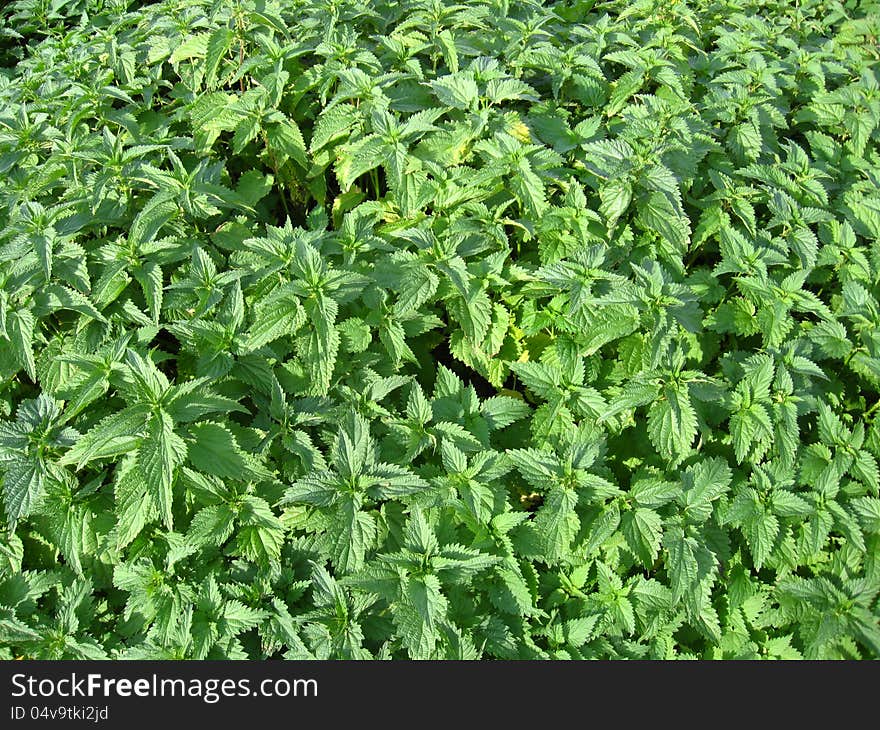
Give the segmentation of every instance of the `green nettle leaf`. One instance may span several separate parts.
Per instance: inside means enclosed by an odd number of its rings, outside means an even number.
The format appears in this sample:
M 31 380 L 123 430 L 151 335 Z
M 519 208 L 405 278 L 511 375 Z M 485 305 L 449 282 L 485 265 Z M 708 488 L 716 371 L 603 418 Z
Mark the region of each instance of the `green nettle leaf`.
M 697 545 L 695 539 L 678 532 L 669 533 L 669 537 L 665 540 L 668 553 L 668 567 L 670 586 L 672 590 L 673 600 L 678 601 L 688 592 L 692 590 L 699 579 L 700 566 L 697 556 Z
M 401 289 L 395 305 L 395 311 L 400 316 L 419 309 L 423 304 L 431 299 L 436 291 L 439 284 L 439 278 L 426 266 L 406 267 L 404 278 L 400 281 Z
M 4 507 L 7 516 L 13 523 L 26 516 L 30 513 L 42 492 L 45 479 L 44 467 L 38 462 L 19 460 L 14 460 L 6 464 L 3 482 Z
M 572 490 L 557 489 L 550 492 L 532 524 L 542 544 L 542 554 L 550 564 L 557 562 L 567 554 L 579 527 L 580 521 L 575 510 L 577 498 Z
M 638 328 L 638 312 L 634 306 L 612 304 L 603 307 L 587 319 L 584 335 L 584 354 L 591 355 L 597 352 L 605 345 L 632 333 Z
M 278 151 L 281 156 L 291 159 L 303 168 L 309 167 L 306 146 L 300 129 L 296 123 L 290 119 L 285 120 L 271 127 L 267 132 L 267 137 L 270 148 Z
M 22 310 L 9 313 L 6 318 L 5 332 L 12 349 L 12 354 L 15 358 L 19 367 L 24 369 L 33 382 L 37 380 L 35 360 L 33 350 L 35 320 L 30 310 Z
M 880 193 L 880 77 L 876 3 L 766 0 L 759 7 L 685 0 L 659 10 L 653 2 L 401 2 L 366 11 L 334 1 L 0 2 L 0 508 L 0 660 L 159 659 L 191 660 L 880 659 Z
M 341 571 L 350 573 L 358 571 L 362 567 L 367 550 L 373 546 L 376 536 L 376 527 L 374 519 L 370 514 L 360 511 L 358 503 L 352 500 L 341 500 L 333 530 L 335 545 L 331 556 L 334 563 Z
M 265 303 L 257 308 L 254 321 L 242 344 L 242 350 L 249 351 L 258 349 L 280 337 L 292 335 L 300 328 L 305 321 L 305 313 L 299 301 L 292 295 L 288 293 L 284 296 L 270 296 Z
M 672 251 L 682 254 L 687 248 L 690 238 L 690 225 L 688 219 L 679 213 L 669 200 L 667 196 L 660 193 L 654 192 L 639 206 L 638 221 L 647 230 L 656 232 L 670 246 Z
M 690 448 L 697 433 L 697 417 L 686 389 L 678 389 L 665 387 L 661 398 L 654 402 L 648 412 L 648 430 L 651 441 L 660 454 L 668 458 L 676 458 L 684 456 Z
M 336 360 L 340 338 L 335 326 L 337 306 L 334 300 L 321 296 L 307 307 L 313 327 L 306 351 L 306 359 L 312 375 L 312 392 L 319 394 L 325 394 L 329 389 Z
M 215 88 L 219 68 L 223 57 L 231 47 L 234 36 L 232 30 L 227 28 L 219 28 L 210 35 L 207 42 L 205 59 L 203 68 L 205 84 L 208 88 Z
M 182 438 L 175 433 L 172 420 L 163 410 L 150 417 L 145 437 L 138 450 L 137 457 L 138 466 L 147 486 L 147 492 L 154 502 L 166 526 L 170 529 L 172 525 L 172 505 L 173 497 L 172 488 L 176 469 L 186 458 L 186 445 Z
M 259 497 L 248 496 L 243 499 L 237 515 L 238 527 L 235 539 L 235 554 L 241 555 L 265 568 L 278 564 L 284 538 L 284 528 L 279 518 L 275 516 L 267 502 Z
M 128 453 L 140 443 L 150 417 L 148 407 L 144 405 L 134 405 L 110 415 L 100 421 L 87 432 L 59 461 L 63 464 L 76 464 L 80 469 L 92 460 L 110 457 Z
M 600 212 L 607 220 L 609 227 L 613 227 L 616 223 L 624 214 L 630 205 L 632 198 L 632 188 L 629 184 L 616 182 L 603 187 L 600 191 L 601 204 L 600 208 Z
M 682 504 L 689 519 L 701 521 L 707 520 L 712 511 L 712 502 L 716 500 L 728 490 L 732 476 L 731 469 L 722 458 L 713 457 L 698 462 L 688 467 L 684 475 L 684 491 L 679 499 Z
M 652 566 L 659 552 L 662 533 L 662 519 L 655 511 L 645 508 L 637 508 L 623 515 L 621 522 L 623 534 L 629 547 L 645 567 Z
M 217 423 L 201 423 L 193 426 L 190 430 L 194 438 L 185 452 L 189 460 L 199 471 L 221 477 L 241 480 L 245 480 L 252 474 L 232 433 L 222 425 Z
M 114 487 L 117 520 L 116 529 L 117 545 L 120 549 L 131 543 L 138 535 L 153 515 L 156 510 L 148 494 L 148 485 L 132 459 L 121 463 L 117 471 Z
M 129 235 L 132 241 L 139 244 L 147 244 L 154 240 L 158 233 L 179 211 L 177 204 L 160 193 L 151 199 L 138 214 L 132 223 Z
M 479 89 L 472 73 L 460 72 L 447 75 L 430 82 L 430 87 L 442 104 L 459 109 L 468 109 L 478 100 Z

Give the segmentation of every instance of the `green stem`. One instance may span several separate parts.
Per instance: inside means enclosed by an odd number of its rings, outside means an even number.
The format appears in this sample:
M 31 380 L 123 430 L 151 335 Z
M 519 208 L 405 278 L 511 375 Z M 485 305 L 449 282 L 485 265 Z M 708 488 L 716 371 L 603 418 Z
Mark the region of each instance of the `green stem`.
M 871 408 L 866 411 L 863 416 L 864 419 L 868 419 L 880 406 L 880 399 L 878 399 Z

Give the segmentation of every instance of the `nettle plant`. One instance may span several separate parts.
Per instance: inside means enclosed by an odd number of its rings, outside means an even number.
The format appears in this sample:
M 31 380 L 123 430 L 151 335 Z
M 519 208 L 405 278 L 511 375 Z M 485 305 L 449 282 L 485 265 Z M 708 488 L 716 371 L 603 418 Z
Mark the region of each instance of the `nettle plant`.
M 877 658 L 880 654 L 880 426 L 880 5 L 872 1 L 736 2 L 429 0 L 365 3 L 351 0 L 17 0 L 0 10 L 0 658 L 655 658 Z

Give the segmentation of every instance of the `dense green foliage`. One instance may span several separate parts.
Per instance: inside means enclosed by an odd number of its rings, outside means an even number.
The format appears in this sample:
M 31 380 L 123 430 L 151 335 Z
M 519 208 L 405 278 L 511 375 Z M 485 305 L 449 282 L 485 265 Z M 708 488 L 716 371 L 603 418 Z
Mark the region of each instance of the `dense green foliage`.
M 880 4 L 853 0 L 440 1 L 346 0 L 17 0 L 0 13 L 0 656 L 50 658 L 870 658 L 880 656 L 880 534 L 878 394 L 880 390 Z

